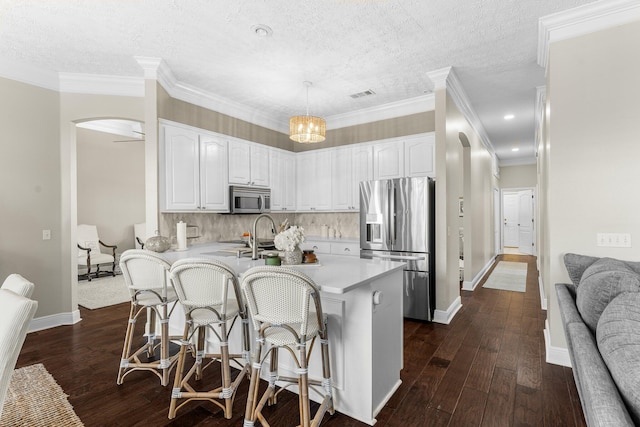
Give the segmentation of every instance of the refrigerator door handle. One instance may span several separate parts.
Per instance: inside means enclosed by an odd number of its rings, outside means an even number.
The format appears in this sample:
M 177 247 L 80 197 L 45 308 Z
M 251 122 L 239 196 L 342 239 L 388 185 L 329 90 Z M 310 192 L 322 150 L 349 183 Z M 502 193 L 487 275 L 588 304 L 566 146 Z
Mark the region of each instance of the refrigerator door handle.
M 395 245 L 396 239 L 396 208 L 395 204 L 396 196 L 396 190 L 393 181 L 390 181 L 390 187 L 389 218 L 389 229 L 390 243 Z
M 367 255 L 372 257 L 373 258 L 378 258 L 391 260 L 412 261 L 417 261 L 426 260 L 426 256 L 415 256 L 393 255 L 387 255 L 383 254 L 372 253 Z

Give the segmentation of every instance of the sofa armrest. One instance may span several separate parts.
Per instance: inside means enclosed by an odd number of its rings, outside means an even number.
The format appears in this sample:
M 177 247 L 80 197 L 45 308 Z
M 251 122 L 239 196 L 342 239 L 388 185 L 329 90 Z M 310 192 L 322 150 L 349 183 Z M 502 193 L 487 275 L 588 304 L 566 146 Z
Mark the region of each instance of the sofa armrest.
M 575 287 L 574 285 L 566 284 L 556 284 L 556 292 L 561 315 L 564 326 L 571 323 L 583 323 L 583 319 L 578 311 L 575 298 L 576 298 Z
M 596 341 L 586 324 L 577 322 L 565 324 L 565 332 L 569 346 L 574 375 L 586 421 L 588 426 L 611 426 L 622 427 L 627 426 L 632 427 L 634 424 L 610 374 L 598 350 Z

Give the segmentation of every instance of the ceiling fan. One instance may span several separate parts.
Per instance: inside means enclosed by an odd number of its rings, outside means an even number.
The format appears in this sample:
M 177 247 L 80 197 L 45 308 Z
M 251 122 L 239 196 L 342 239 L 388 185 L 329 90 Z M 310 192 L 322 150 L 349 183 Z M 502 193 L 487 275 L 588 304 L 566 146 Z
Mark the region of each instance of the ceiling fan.
M 145 140 L 145 133 L 134 130 L 132 130 L 132 132 L 139 135 L 141 137 L 132 139 L 117 140 L 112 141 L 115 143 L 121 143 L 140 142 L 144 142 Z

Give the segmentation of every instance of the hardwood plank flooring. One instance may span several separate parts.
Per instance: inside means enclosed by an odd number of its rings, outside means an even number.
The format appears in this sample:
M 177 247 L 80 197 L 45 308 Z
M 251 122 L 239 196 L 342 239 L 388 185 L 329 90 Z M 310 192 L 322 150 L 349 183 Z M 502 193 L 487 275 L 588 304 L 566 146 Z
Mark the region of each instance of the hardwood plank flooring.
M 535 257 L 516 255 L 501 255 L 498 260 L 528 262 L 526 293 L 483 289 L 484 278 L 473 292 L 462 291 L 462 308 L 449 325 L 404 320 L 404 368 L 401 374 L 403 383 L 378 416 L 377 426 L 387 427 L 402 426 L 585 426 L 584 420 L 571 369 L 545 363 L 543 330 L 546 313 L 541 310 Z M 173 421 L 167 418 L 171 386 L 161 387 L 158 378 L 145 372 L 131 373 L 120 387 L 115 384 L 128 311 L 128 303 L 95 310 L 81 309 L 82 321 L 75 325 L 61 327 L 29 334 L 23 347 L 17 367 L 42 362 L 67 394 L 78 416 L 88 426 L 242 426 L 248 382 L 244 382 L 238 391 L 232 420 L 224 419 L 219 408 L 209 403 L 192 403 L 181 410 Z M 297 397 L 284 391 L 276 406 L 264 409 L 274 427 L 297 425 Z M 334 427 L 358 427 L 366 425 L 341 414 L 325 417 L 322 425 Z M 210 370 L 202 381 L 203 386 L 214 385 L 219 380 L 217 370 Z

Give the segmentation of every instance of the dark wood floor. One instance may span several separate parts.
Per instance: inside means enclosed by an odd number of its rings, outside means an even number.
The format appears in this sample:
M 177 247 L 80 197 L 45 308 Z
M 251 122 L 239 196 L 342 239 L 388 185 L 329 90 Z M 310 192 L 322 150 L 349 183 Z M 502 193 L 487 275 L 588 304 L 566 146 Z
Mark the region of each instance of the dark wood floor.
M 535 257 L 504 254 L 500 260 L 529 262 L 526 293 L 484 289 L 481 282 L 474 292 L 462 292 L 463 307 L 449 326 L 405 320 L 405 357 L 402 385 L 378 416 L 378 426 L 585 426 L 571 369 L 545 363 L 543 331 L 545 314 L 540 307 Z M 115 383 L 128 311 L 128 303 L 96 310 L 81 309 L 82 321 L 77 324 L 29 334 L 18 361 L 18 367 L 42 362 L 67 394 L 78 416 L 88 426 L 241 426 L 248 383 L 243 384 L 237 396 L 233 419 L 225 420 L 215 405 L 194 403 L 180 412 L 174 421 L 167 418 L 171 386 L 161 387 L 157 378 L 147 373 L 131 373 L 120 387 Z M 286 394 L 275 407 L 268 409 L 273 427 L 296 425 L 297 403 L 294 395 Z M 366 425 L 338 413 L 324 418 L 324 426 L 362 426 Z

